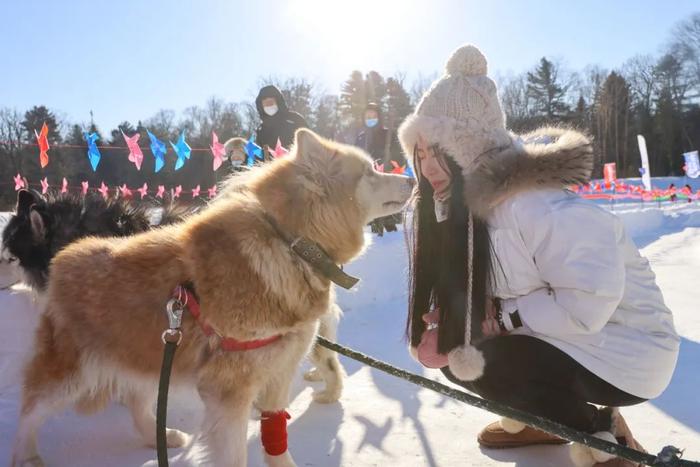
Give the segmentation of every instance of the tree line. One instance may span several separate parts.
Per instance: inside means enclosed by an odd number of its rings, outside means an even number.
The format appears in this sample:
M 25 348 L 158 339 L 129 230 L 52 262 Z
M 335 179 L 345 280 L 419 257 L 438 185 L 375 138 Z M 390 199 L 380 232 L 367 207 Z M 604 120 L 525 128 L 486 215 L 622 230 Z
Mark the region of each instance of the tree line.
M 676 24 L 660 55 L 636 55 L 612 71 L 593 65 L 580 70 L 568 70 L 560 60 L 544 57 L 529 70 L 520 74 L 496 78 L 508 127 L 519 134 L 543 125 L 567 125 L 583 130 L 593 137 L 596 149 L 596 176 L 601 176 L 602 163 L 617 162 L 618 176 L 638 176 L 640 163 L 636 134 L 646 136 L 652 176 L 682 175 L 682 152 L 697 149 L 700 137 L 700 16 L 700 12 Z M 142 148 L 149 145 L 146 127 L 162 141 L 175 141 L 181 131 L 186 131 L 188 143 L 194 148 L 209 148 L 213 129 L 222 141 L 234 136 L 248 137 L 260 122 L 253 102 L 229 102 L 213 96 L 202 106 L 190 106 L 179 115 L 171 110 L 161 110 L 149 118 L 135 122 L 124 121 L 104 134 L 92 121 L 85 123 L 69 122 L 54 110 L 39 105 L 25 111 L 0 107 L 0 199 L 10 204 L 14 189 L 11 176 L 20 173 L 36 184 L 45 175 L 55 186 L 63 176 L 75 183 L 85 179 L 95 188 L 103 181 L 110 186 L 125 183 L 129 186 L 156 185 L 210 186 L 224 176 L 223 169 L 213 173 L 209 153 L 195 153 L 182 170 L 174 171 L 172 150 L 165 168 L 156 175 L 147 149 L 142 171 L 137 171 L 127 159 L 128 150 L 108 148 L 125 146 L 121 133 L 139 133 Z M 409 83 L 402 72 L 386 77 L 375 71 L 364 73 L 355 69 L 335 94 L 326 92 L 314 82 L 302 77 L 281 78 L 272 76 L 257 80 L 259 87 L 272 83 L 280 89 L 290 108 L 302 114 L 313 129 L 324 136 L 352 144 L 363 125 L 363 112 L 368 102 L 375 102 L 382 109 L 383 125 L 394 132 L 402 120 L 413 111 L 423 92 L 437 75 L 421 76 Z M 49 126 L 49 145 L 77 146 L 52 148 L 50 152 L 51 163 L 43 170 L 39 167 L 38 148 L 25 145 L 35 143 L 34 131 L 39 130 L 44 122 Z M 84 131 L 99 133 L 103 158 L 94 174 L 85 155 Z

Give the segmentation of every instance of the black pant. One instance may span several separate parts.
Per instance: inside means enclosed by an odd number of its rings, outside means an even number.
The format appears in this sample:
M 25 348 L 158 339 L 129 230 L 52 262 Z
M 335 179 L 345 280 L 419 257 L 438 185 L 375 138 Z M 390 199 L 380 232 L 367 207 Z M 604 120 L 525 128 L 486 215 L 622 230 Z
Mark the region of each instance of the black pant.
M 483 397 L 530 413 L 548 418 L 575 429 L 589 433 L 610 430 L 610 412 L 601 412 L 593 404 L 616 407 L 638 404 L 646 400 L 622 391 L 587 370 L 567 354 L 548 343 L 530 336 L 518 335 L 508 335 L 488 339 L 476 345 L 484 354 L 486 364 L 483 376 L 475 381 L 468 382 L 460 381 L 446 367 L 441 370 L 449 380 Z

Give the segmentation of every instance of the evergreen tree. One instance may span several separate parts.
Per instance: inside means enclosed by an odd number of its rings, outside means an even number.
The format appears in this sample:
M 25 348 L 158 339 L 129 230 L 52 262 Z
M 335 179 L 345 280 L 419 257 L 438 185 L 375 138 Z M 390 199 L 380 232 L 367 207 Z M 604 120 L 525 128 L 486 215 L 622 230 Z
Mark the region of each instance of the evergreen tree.
M 630 111 L 631 104 L 629 86 L 625 79 L 619 73 L 611 72 L 603 84 L 599 97 L 597 117 L 600 131 L 598 137 L 603 163 L 616 162 L 618 173 L 622 176 L 633 175 L 631 168 L 627 163 L 628 159 Z
M 360 126 L 363 119 L 364 112 L 367 102 L 367 93 L 365 79 L 360 71 L 354 70 L 349 77 L 342 85 L 339 100 L 339 108 L 343 123 L 346 127 L 351 126 Z
M 660 91 L 656 104 L 656 112 L 654 116 L 654 131 L 657 142 L 655 151 L 656 153 L 655 157 L 650 155 L 654 162 L 650 161 L 652 165 L 652 173 L 671 175 L 680 174 L 682 165 L 682 153 L 681 128 L 680 124 L 681 116 L 676 106 L 671 89 L 667 87 L 663 87 Z
M 70 128 L 69 132 L 66 136 L 65 142 L 70 145 L 85 145 L 84 133 L 83 135 L 84 130 L 81 126 L 77 124 L 73 124 Z
M 559 82 L 559 69 L 555 64 L 543 57 L 540 62 L 539 66 L 532 72 L 527 73 L 527 96 L 532 99 L 535 105 L 535 109 L 542 117 L 548 121 L 552 121 L 567 114 L 569 109 L 564 100 L 568 87 Z
M 314 113 L 315 131 L 325 137 L 335 139 L 340 131 L 340 125 L 339 100 L 337 96 L 333 95 L 325 95 L 318 100 L 318 105 Z
M 122 132 L 128 136 L 132 136 L 137 130 L 127 121 L 122 121 L 117 127 L 110 132 L 110 139 L 109 144 L 115 146 L 123 146 L 125 143 L 122 134 Z
M 33 107 L 25 113 L 22 125 L 25 130 L 25 140 L 29 143 L 36 143 L 35 133 L 40 131 L 45 122 L 48 127 L 48 140 L 50 144 L 60 143 L 62 138 L 59 132 L 58 123 L 54 114 L 46 107 L 42 105 Z

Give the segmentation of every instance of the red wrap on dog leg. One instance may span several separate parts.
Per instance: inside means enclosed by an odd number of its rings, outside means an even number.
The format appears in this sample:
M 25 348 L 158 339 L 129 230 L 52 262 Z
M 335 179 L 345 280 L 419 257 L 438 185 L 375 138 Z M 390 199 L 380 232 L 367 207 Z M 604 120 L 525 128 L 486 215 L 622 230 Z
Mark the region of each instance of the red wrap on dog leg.
M 273 456 L 277 456 L 282 454 L 287 451 L 288 444 L 287 431 L 287 420 L 292 417 L 284 410 L 277 412 L 262 412 L 261 417 L 261 437 L 263 446 L 267 454 Z

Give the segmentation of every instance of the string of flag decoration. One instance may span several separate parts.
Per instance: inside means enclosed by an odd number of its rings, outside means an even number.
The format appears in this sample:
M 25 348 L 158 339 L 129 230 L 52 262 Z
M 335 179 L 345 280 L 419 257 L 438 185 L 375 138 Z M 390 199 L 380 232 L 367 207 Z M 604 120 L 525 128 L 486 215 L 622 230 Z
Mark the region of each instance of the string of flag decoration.
M 184 194 L 190 194 L 192 199 L 204 197 L 203 189 L 199 184 L 187 191 L 180 185 L 175 186 L 168 189 L 163 185 L 158 185 L 155 190 L 150 190 L 147 182 L 138 188 L 131 188 L 124 184 L 120 186 L 115 186 L 111 188 L 102 181 L 99 188 L 90 188 L 89 181 L 81 181 L 80 186 L 70 185 L 67 179 L 63 176 L 60 186 L 60 193 L 67 193 L 71 190 L 85 195 L 91 190 L 98 193 L 105 198 L 109 197 L 112 191 L 115 197 L 132 198 L 138 194 L 141 200 L 149 195 L 149 191 L 155 191 L 154 197 L 163 199 L 168 192 L 172 198 L 178 198 Z M 41 193 L 46 195 L 51 185 L 46 177 L 42 178 L 39 184 L 30 184 L 26 178 L 20 174 L 13 176 L 15 192 L 24 189 L 28 189 L 33 186 L 41 187 Z M 217 185 L 206 188 L 206 196 L 210 199 L 215 197 L 217 193 Z
M 101 150 L 128 149 L 128 159 L 140 172 L 144 159 L 144 149 L 150 149 L 155 161 L 154 172 L 158 172 L 166 165 L 165 157 L 168 152 L 167 145 L 146 128 L 146 133 L 150 140 L 148 148 L 142 148 L 139 144 L 140 133 L 136 133 L 130 136 L 120 130 L 126 146 L 101 146 L 97 144 L 100 138 L 96 132 L 83 132 L 83 136 L 86 146 L 59 144 L 53 146 L 54 149 L 59 148 L 87 149 L 87 157 L 93 171 L 96 171 L 102 158 Z M 212 156 L 212 170 L 217 171 L 222 165 L 226 151 L 223 143 L 219 141 L 218 135 L 212 130 L 212 142 L 209 148 L 191 148 L 186 140 L 186 133 L 182 130 L 176 142 L 168 141 L 176 156 L 175 170 L 180 170 L 190 158 L 192 152 L 210 152 Z M 23 143 L 22 146 L 37 146 L 39 150 L 39 161 L 42 169 L 49 165 L 49 153 L 50 147 L 48 139 L 49 128 L 44 122 L 39 133 L 34 130 L 36 143 Z M 255 143 L 255 136 L 251 135 L 244 147 L 247 158 L 246 163 L 250 168 L 258 161 L 264 161 L 263 149 Z M 283 147 L 278 139 L 275 149 L 268 149 L 274 159 L 287 155 L 289 151 Z
M 579 185 L 569 186 L 570 190 L 585 198 L 595 200 L 634 200 L 647 202 L 656 202 L 674 200 L 700 200 L 700 188 L 694 193 L 690 187 L 659 189 L 646 190 L 643 186 L 627 184 L 620 180 L 609 183 L 603 182 L 596 182 L 585 185 Z M 180 185 L 169 188 L 159 184 L 154 190 L 145 183 L 139 188 L 129 187 L 125 184 L 118 186 L 110 187 L 102 181 L 98 188 L 90 188 L 89 181 L 81 181 L 80 186 L 70 185 L 67 179 L 63 177 L 59 189 L 60 193 L 66 193 L 70 191 L 79 191 L 83 196 L 92 190 L 107 199 L 112 191 L 116 197 L 131 198 L 138 195 L 142 199 L 155 191 L 154 197 L 163 199 L 167 193 L 173 198 L 178 198 L 186 194 L 190 195 L 192 199 L 206 197 L 210 199 L 217 195 L 217 185 L 204 189 L 199 184 L 187 191 Z M 25 177 L 18 173 L 13 178 L 15 191 L 32 186 L 39 187 L 42 194 L 46 194 L 51 186 L 46 176 L 36 184 L 30 184 Z M 396 163 L 391 173 L 409 174 L 411 166 L 400 166 Z M 374 164 L 378 171 L 383 171 L 381 164 Z
M 570 187 L 571 191 L 577 193 L 584 198 L 596 200 L 628 200 L 651 201 L 656 202 L 677 199 L 696 200 L 700 199 L 700 188 L 694 193 L 689 187 L 661 189 L 653 188 L 647 191 L 642 185 L 630 185 L 621 181 L 617 181 L 612 183 L 599 182 L 581 186 L 576 185 Z

